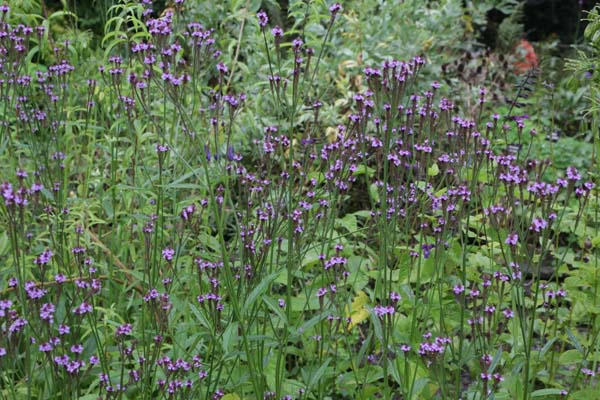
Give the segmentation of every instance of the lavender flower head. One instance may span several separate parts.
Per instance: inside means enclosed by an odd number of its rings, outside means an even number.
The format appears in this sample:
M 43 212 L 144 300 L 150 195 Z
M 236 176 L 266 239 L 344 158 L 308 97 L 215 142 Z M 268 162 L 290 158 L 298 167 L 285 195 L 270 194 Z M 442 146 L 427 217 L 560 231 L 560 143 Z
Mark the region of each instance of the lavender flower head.
M 331 13 L 332 17 L 335 17 L 339 12 L 343 10 L 343 8 L 339 2 L 337 2 L 328 8 Z
M 262 10 L 257 13 L 258 23 L 259 21 L 259 25 L 264 31 L 264 29 L 268 23 L 269 20 L 267 14 L 263 11 Z

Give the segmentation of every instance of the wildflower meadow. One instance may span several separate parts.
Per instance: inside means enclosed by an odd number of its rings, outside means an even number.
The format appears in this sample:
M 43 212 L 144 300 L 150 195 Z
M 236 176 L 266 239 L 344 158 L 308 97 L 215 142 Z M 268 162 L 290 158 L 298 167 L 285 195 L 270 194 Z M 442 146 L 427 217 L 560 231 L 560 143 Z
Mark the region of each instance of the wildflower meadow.
M 577 6 L 579 37 L 565 56 L 553 40 L 533 44 L 508 34 L 518 27 L 527 2 L 515 0 L 458 1 L 299 0 L 143 1 L 117 0 L 79 1 L 17 0 L 0 5 L 0 399 L 204 399 L 209 400 L 408 399 L 600 399 L 600 204 L 598 187 L 600 7 Z M 493 9 L 504 14 L 496 45 L 483 45 L 480 33 Z

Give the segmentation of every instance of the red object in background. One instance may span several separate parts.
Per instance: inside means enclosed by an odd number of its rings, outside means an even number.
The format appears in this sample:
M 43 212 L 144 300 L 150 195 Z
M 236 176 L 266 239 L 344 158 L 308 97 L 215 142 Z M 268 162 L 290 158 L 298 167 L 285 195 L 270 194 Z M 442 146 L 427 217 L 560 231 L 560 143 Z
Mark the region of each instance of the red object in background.
M 522 74 L 533 68 L 538 68 L 538 59 L 534 49 L 531 43 L 525 39 L 521 39 L 520 43 L 516 46 L 515 51 L 516 60 L 513 64 L 514 69 L 517 74 Z

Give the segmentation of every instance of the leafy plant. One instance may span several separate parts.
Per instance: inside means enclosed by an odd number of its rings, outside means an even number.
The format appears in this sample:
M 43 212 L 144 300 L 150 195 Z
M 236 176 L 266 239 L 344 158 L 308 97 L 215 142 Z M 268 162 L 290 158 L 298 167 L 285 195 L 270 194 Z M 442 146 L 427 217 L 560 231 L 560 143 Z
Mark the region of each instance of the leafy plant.
M 535 110 L 544 95 L 532 72 L 515 86 L 506 83 L 508 102 L 495 103 L 493 93 L 481 85 L 500 81 L 447 78 L 447 88 L 435 78 L 464 40 L 472 40 L 461 2 L 450 0 L 424 5 L 417 1 L 340 3 L 290 1 L 285 9 L 268 14 L 257 1 L 226 1 L 216 5 L 176 1 L 164 8 L 150 2 L 122 1 L 108 6 L 103 37 L 77 40 L 78 24 L 65 28 L 69 14 L 33 18 L 34 26 L 23 25 L 7 4 L 0 8 L 1 175 L 0 196 L 0 392 L 3 398 L 327 399 L 542 398 L 590 398 L 595 388 L 598 356 L 598 200 L 592 148 L 578 137 L 544 138 L 544 114 Z M 480 4 L 473 15 L 491 5 L 513 7 L 511 1 Z M 265 2 L 265 9 L 275 10 L 279 3 Z

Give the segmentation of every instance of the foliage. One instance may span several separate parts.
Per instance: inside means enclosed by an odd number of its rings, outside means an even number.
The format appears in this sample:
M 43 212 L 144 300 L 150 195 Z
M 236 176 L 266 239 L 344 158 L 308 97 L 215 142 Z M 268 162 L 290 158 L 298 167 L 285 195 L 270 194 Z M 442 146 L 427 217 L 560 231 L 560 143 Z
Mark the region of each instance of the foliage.
M 594 149 L 579 135 L 555 138 L 545 129 L 553 124 L 539 107 L 553 92 L 533 70 L 517 80 L 495 55 L 478 52 L 472 25 L 494 5 L 514 13 L 516 1 L 479 2 L 465 12 L 461 1 L 349 1 L 345 3 L 289 1 L 285 10 L 275 1 L 231 0 L 217 3 L 175 1 L 155 10 L 149 1 L 103 3 L 104 34 L 99 39 L 68 9 L 35 15 L 37 3 L 2 6 L 0 26 L 0 172 L 0 392 L 3 398 L 164 399 L 434 399 L 593 398 L 598 364 L 599 206 Z M 452 59 L 466 49 L 464 67 L 452 70 Z M 477 75 L 478 65 L 470 56 L 489 57 Z M 559 110 L 562 96 L 549 101 Z

